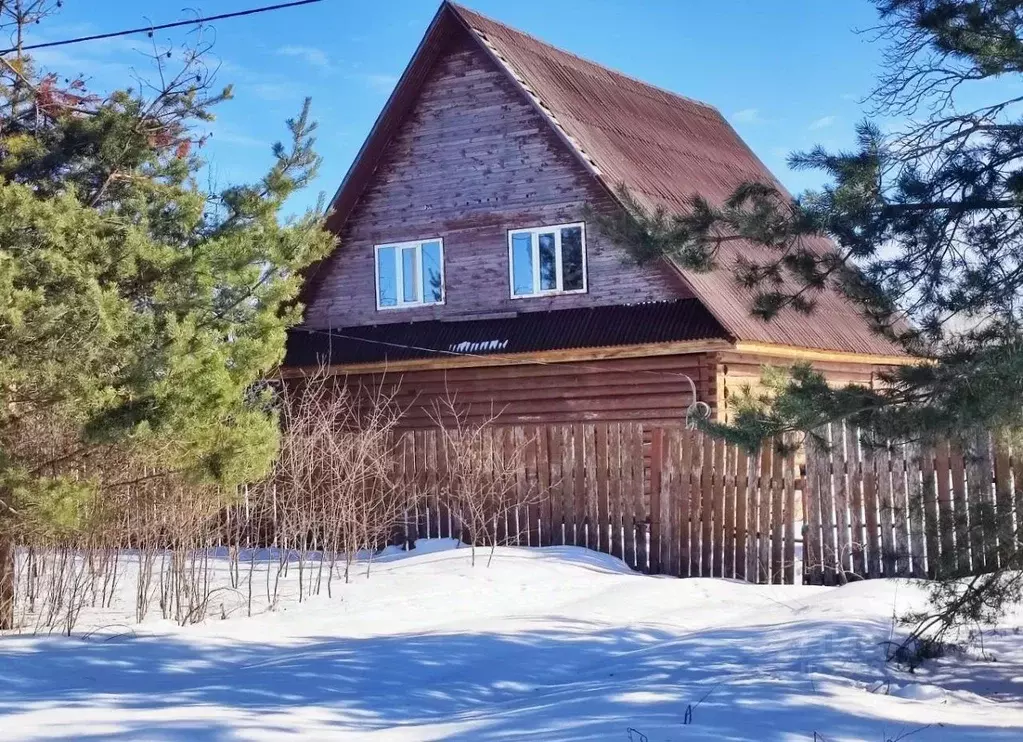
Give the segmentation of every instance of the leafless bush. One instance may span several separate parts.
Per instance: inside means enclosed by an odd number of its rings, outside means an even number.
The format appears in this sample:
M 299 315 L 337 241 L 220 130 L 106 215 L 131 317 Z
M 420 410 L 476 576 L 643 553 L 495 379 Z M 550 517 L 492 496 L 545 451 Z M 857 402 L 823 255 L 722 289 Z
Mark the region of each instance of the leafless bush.
M 333 578 L 340 568 L 347 583 L 357 554 L 386 545 L 393 531 L 403 523 L 406 513 L 414 506 L 417 493 L 403 488 L 395 469 L 397 426 L 403 411 L 395 404 L 395 391 L 351 389 L 342 378 L 321 372 L 303 383 L 287 386 L 282 394 L 283 436 L 281 451 L 273 478 L 276 533 L 284 553 L 297 556 L 300 596 L 309 589 L 319 593 L 325 584 L 329 596 Z M 305 576 L 310 549 L 319 556 L 314 575 Z
M 472 548 L 471 564 L 475 565 L 476 546 L 489 548 L 488 567 L 497 546 L 516 540 L 522 527 L 517 517 L 546 494 L 524 476 L 528 451 L 536 444 L 535 440 L 520 435 L 514 429 L 497 427 L 498 413 L 493 412 L 481 417 L 473 417 L 468 407 L 460 405 L 453 395 L 435 405 L 432 416 L 439 431 L 442 466 L 441 490 L 443 499 L 454 516 L 461 531 L 461 540 Z
M 66 527 L 24 528 L 16 534 L 17 556 L 14 575 L 18 624 L 22 630 L 72 632 L 84 608 L 112 609 L 116 593 L 134 600 L 134 619 L 141 622 L 157 610 L 162 618 L 186 625 L 235 610 L 275 609 L 285 584 L 296 587 L 298 600 L 333 591 L 334 580 L 352 580 L 354 564 L 364 555 L 368 577 L 374 553 L 399 538 L 426 493 L 422 482 L 409 480 L 402 464 L 407 433 L 398 429 L 403 413 L 390 386 L 375 389 L 351 388 L 345 378 L 322 371 L 281 385 L 278 396 L 281 424 L 280 453 L 268 479 L 228 492 L 146 467 L 145 457 L 121 448 L 53 471 L 97 482 L 94 494 L 75 505 L 79 509 Z M 462 541 L 471 546 L 474 565 L 477 547 L 489 547 L 488 565 L 497 546 L 518 538 L 526 508 L 543 497 L 534 479 L 525 477 L 527 453 L 535 443 L 516 430 L 496 426 L 497 415 L 473 419 L 452 400 L 437 408 L 437 454 L 429 488 L 450 512 Z M 38 440 L 25 443 L 40 446 L 60 435 L 59 426 L 38 429 Z

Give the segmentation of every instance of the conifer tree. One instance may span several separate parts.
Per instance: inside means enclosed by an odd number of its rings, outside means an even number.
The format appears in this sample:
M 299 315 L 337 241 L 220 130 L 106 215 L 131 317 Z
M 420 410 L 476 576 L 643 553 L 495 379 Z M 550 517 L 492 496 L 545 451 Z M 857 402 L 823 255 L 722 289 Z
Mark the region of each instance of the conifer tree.
M 0 56 L 0 630 L 13 621 L 12 551 L 18 534 L 29 528 L 73 529 L 90 501 L 130 484 L 134 473 L 116 477 L 92 462 L 128 456 L 149 472 L 226 485 L 261 476 L 274 456 L 278 429 L 271 405 L 258 383 L 282 358 L 286 329 L 300 318 L 295 302 L 301 269 L 328 253 L 332 243 L 318 211 L 293 219 L 281 218 L 285 201 L 312 178 L 318 165 L 308 101 L 298 117 L 288 122 L 289 140 L 272 147 L 272 165 L 261 181 L 208 191 L 201 187 L 203 126 L 213 118 L 213 108 L 232 97 L 230 88 L 215 91 L 204 36 L 187 49 L 152 48 L 152 76 L 107 93 L 89 90 L 82 81 L 39 71 L 30 54 L 21 52 L 24 29 L 43 20 L 60 4 L 49 0 L 0 1 L 0 38 L 13 38 L 15 51 Z
M 845 420 L 868 432 L 869 444 L 955 439 L 967 450 L 990 432 L 1020 448 L 1023 428 L 1023 98 L 1017 92 L 1023 70 L 1023 3 L 1019 0 L 875 0 L 879 21 L 873 36 L 884 45 L 883 68 L 868 102 L 870 119 L 858 126 L 855 147 L 834 153 L 820 147 L 790 157 L 791 167 L 823 172 L 825 186 L 794 198 L 772 182 L 744 183 L 722 204 L 692 196 L 686 213 L 675 214 L 644 208 L 623 189 L 627 213 L 604 220 L 604 228 L 630 247 L 637 261 L 665 256 L 692 270 L 728 270 L 757 296 L 749 311 L 769 322 L 781 312 L 813 313 L 820 291 L 838 291 L 855 304 L 878 332 L 921 360 L 889 372 L 881 385 L 834 388 L 809 366 L 797 366 L 762 393 L 748 393 L 738 404 L 731 424 L 706 423 L 710 431 L 752 448 L 771 436 L 793 432 L 810 435 L 824 423 Z M 943 580 L 936 593 L 935 610 L 924 623 L 939 630 L 996 615 L 1007 599 L 1020 597 L 1023 560 L 1018 524 L 984 522 L 985 513 L 970 513 L 970 525 L 1013 535 L 1001 541 L 993 572 L 968 584 Z M 720 264 L 721 246 L 733 240 L 756 245 L 767 258 Z M 881 120 L 903 122 L 893 133 Z

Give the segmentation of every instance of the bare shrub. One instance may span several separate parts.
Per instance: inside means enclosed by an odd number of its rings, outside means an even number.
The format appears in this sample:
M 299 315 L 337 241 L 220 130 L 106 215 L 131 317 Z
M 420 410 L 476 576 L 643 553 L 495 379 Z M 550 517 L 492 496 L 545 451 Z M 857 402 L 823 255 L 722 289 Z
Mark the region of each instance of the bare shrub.
M 517 516 L 546 496 L 535 482 L 528 481 L 524 474 L 528 451 L 537 444 L 533 438 L 519 435 L 513 429 L 496 426 L 500 414 L 493 411 L 482 417 L 472 417 L 469 407 L 460 405 L 454 396 L 449 395 L 435 406 L 432 415 L 438 429 L 443 473 L 441 483 L 442 497 L 456 521 L 461 533 L 460 540 L 472 548 L 471 562 L 474 567 L 477 545 L 489 549 L 487 564 L 491 564 L 496 547 L 516 540 L 523 525 Z
M 93 494 L 78 503 L 76 515 L 57 527 L 23 528 L 17 533 L 16 603 L 21 630 L 72 632 L 84 608 L 112 608 L 115 593 L 134 597 L 134 620 L 141 622 L 158 610 L 160 617 L 185 625 L 234 610 L 276 609 L 284 583 L 296 586 L 299 601 L 323 592 L 332 597 L 334 580 L 352 580 L 353 568 L 364 554 L 368 577 L 374 554 L 401 535 L 424 494 L 422 482 L 405 481 L 402 463 L 407 435 L 398 428 L 404 411 L 396 404 L 396 388 L 350 388 L 345 379 L 322 370 L 280 385 L 277 396 L 281 425 L 280 453 L 268 478 L 234 492 L 187 481 L 171 473 L 147 468 L 145 454 L 122 447 L 105 455 L 72 462 L 54 473 L 91 480 Z M 535 443 L 516 430 L 496 426 L 497 415 L 474 419 L 452 399 L 437 409 L 437 471 L 429 486 L 449 511 L 462 541 L 471 547 L 474 565 L 477 547 L 489 548 L 489 565 L 497 545 L 518 539 L 527 506 L 542 499 L 536 480 L 525 476 L 527 453 Z M 59 429 L 39 428 L 39 441 L 59 435 Z
M 274 585 L 292 564 L 298 569 L 299 599 L 325 589 L 330 596 L 334 575 L 340 573 L 346 582 L 350 579 L 352 566 L 361 551 L 370 553 L 383 546 L 414 505 L 417 493 L 403 488 L 395 472 L 397 425 L 403 412 L 394 401 L 397 390 L 350 388 L 343 378 L 320 369 L 314 376 L 284 386 L 281 395 L 282 433 L 281 449 L 271 481 L 261 488 L 257 510 L 270 514 L 280 563 Z

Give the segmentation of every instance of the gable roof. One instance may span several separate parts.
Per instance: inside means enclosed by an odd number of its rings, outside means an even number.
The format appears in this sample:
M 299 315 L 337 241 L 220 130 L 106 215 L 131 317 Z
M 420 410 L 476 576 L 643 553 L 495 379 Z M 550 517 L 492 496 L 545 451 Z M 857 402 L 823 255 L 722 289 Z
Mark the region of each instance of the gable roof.
M 417 92 L 445 45 L 453 36 L 468 34 L 526 95 L 581 164 L 613 195 L 621 183 L 644 205 L 678 211 L 687 208 L 687 199 L 694 193 L 719 204 L 742 182 L 767 182 L 783 188 L 715 108 L 642 82 L 546 44 L 533 37 L 445 0 L 336 194 L 328 226 L 339 233 L 371 177 L 388 142 L 415 101 Z M 749 314 L 754 292 L 738 285 L 730 270 L 740 255 L 754 257 L 768 248 L 750 243 L 730 243 L 718 253 L 719 269 L 703 274 L 675 266 L 703 304 L 735 339 L 830 350 L 887 355 L 902 353 L 894 344 L 872 332 L 863 317 L 847 299 L 828 289 L 815 295 L 816 311 L 808 316 L 786 309 L 768 323 Z M 823 251 L 832 249 L 827 240 L 819 239 L 813 248 Z M 305 288 L 315 291 L 315 274 Z

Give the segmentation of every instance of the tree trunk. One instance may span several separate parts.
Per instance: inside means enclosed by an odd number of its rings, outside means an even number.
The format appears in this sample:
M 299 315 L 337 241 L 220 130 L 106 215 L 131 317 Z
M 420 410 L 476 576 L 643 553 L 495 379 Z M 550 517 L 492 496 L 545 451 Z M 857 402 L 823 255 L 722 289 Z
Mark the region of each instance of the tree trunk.
M 14 629 L 14 602 L 15 594 L 14 575 L 15 571 L 14 566 L 15 545 L 12 537 L 0 528 L 0 630 Z

